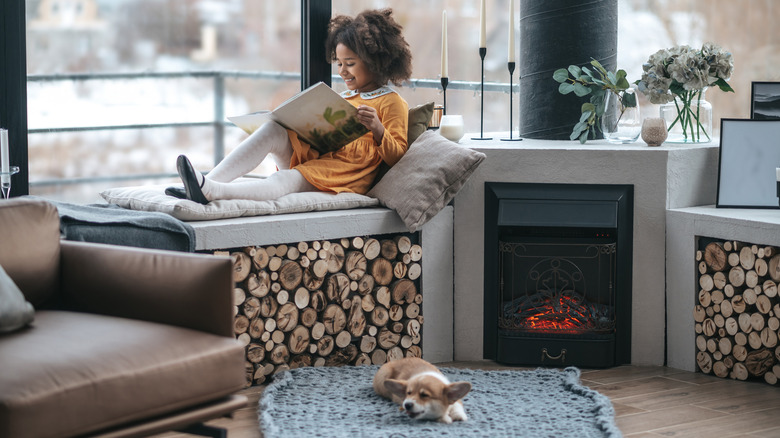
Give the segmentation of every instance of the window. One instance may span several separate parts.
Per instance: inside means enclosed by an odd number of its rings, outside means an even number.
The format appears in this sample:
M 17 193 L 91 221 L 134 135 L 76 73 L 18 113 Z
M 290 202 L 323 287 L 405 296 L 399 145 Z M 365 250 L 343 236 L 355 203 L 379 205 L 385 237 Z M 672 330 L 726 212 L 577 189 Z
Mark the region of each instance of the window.
M 107 0 L 27 0 L 27 48 L 30 194 L 76 202 L 98 202 L 98 192 L 106 187 L 175 181 L 175 157 L 186 152 L 198 168 L 208 169 L 245 136 L 239 129 L 223 124 L 225 116 L 274 107 L 300 89 L 300 2 L 251 1 Z
M 224 116 L 273 107 L 299 89 L 301 69 L 301 2 L 264 0 L 26 0 L 29 143 L 30 193 L 79 203 L 99 200 L 97 193 L 104 187 L 175 181 L 174 164 L 176 155 L 187 152 L 199 168 L 208 168 L 245 136 L 234 127 L 223 125 Z M 715 127 L 723 117 L 749 118 L 750 81 L 779 80 L 780 44 L 769 29 L 780 19 L 780 6 L 773 0 L 734 2 L 730 0 L 619 0 L 618 68 L 627 69 L 631 82 L 639 78 L 642 63 L 656 50 L 678 44 L 698 45 L 711 40 L 734 53 L 736 68 L 731 82 L 736 94 L 710 90 L 706 97 L 714 106 Z M 441 11 L 448 11 L 449 67 L 448 112 L 464 115 L 467 131 L 478 132 L 480 117 L 480 61 L 478 55 L 479 2 L 474 0 L 399 0 L 391 2 L 375 0 L 332 0 L 332 13 L 354 14 L 364 9 L 391 6 L 413 48 L 415 81 L 399 89 L 411 106 L 433 100 L 440 104 Z M 506 131 L 509 125 L 507 85 L 510 76 L 506 67 L 509 0 L 487 0 L 487 49 L 486 68 L 485 131 Z M 0 12 L 12 12 L 22 0 L 5 0 L 0 7 Z M 658 108 L 641 100 L 643 117 L 657 115 Z M 516 1 L 516 36 L 520 39 L 520 1 Z M 4 100 L 13 86 L 9 81 L 0 100 L 4 107 L 14 103 Z M 522 85 L 517 69 L 514 79 L 516 93 Z M 344 86 L 337 80 L 332 84 L 337 90 Z M 518 64 L 524 55 L 517 53 Z

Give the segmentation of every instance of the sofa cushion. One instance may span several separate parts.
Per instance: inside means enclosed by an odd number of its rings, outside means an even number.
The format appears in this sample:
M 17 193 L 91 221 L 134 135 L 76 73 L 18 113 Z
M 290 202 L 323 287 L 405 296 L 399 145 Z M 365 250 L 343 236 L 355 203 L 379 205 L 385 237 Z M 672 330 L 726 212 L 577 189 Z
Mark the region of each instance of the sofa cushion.
M 15 331 L 29 324 L 34 319 L 34 309 L 32 305 L 26 301 L 23 294 L 1 266 L 0 267 L 0 333 Z
M 245 386 L 245 371 L 243 367 L 243 348 L 233 339 L 176 327 L 135 320 L 72 312 L 38 311 L 34 327 L 4 335 L 0 345 L 0 437 L 45 437 L 78 435 L 178 410 L 191 405 L 231 394 Z
M 13 230 L 13 232 L 3 232 L 0 248 L 0 263 L 31 304 L 38 309 L 51 298 L 53 291 L 58 290 L 60 247 L 59 217 L 56 208 L 50 203 L 40 200 L 14 198 L 0 202 L 0 231 Z

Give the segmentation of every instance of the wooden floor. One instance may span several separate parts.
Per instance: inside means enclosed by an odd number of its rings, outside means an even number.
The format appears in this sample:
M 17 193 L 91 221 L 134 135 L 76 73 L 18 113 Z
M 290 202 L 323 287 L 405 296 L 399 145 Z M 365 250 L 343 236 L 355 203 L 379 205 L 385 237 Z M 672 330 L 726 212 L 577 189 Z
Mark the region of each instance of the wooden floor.
M 602 370 L 582 370 L 582 383 L 610 397 L 616 412 L 617 425 L 626 437 L 636 438 L 657 437 L 696 437 L 717 438 L 740 437 L 780 437 L 780 387 L 774 387 L 762 382 L 742 382 L 662 367 L 625 366 Z M 256 409 L 263 387 L 259 386 L 242 391 L 250 400 L 249 406 L 236 412 L 232 419 L 221 419 L 213 421 L 208 424 L 228 428 L 228 438 L 258 438 L 263 436 L 259 431 Z M 503 369 L 507 368 L 488 361 L 438 364 L 442 366 L 482 369 Z M 158 436 L 167 438 L 180 437 L 184 435 L 170 433 Z

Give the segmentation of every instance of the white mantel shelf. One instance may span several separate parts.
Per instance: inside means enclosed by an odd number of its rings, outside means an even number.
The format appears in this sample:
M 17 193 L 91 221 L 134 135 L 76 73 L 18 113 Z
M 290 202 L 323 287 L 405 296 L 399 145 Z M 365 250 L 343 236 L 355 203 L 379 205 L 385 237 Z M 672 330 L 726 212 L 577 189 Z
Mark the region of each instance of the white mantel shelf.
M 651 147 L 641 140 L 633 143 L 623 144 L 613 144 L 603 140 L 589 140 L 582 145 L 579 141 L 557 140 L 544 140 L 524 138 L 520 141 L 504 141 L 500 139 L 509 138 L 508 132 L 486 132 L 484 135 L 492 140 L 474 140 L 473 137 L 479 137 L 479 133 L 468 133 L 457 143 L 461 146 L 468 147 L 476 150 L 487 149 L 511 150 L 536 149 L 568 151 L 631 151 L 645 153 L 656 153 L 660 151 L 674 151 L 703 149 L 709 150 L 718 148 L 718 140 L 708 143 L 684 144 L 665 143 L 657 147 Z
M 455 360 L 475 360 L 483 358 L 483 329 L 481 316 L 483 311 L 484 209 L 485 182 L 594 184 L 630 184 L 634 186 L 634 222 L 632 292 L 632 363 L 639 365 L 663 365 L 665 352 L 666 240 L 666 210 L 711 204 L 715 202 L 718 156 L 718 143 L 691 145 L 665 144 L 659 147 L 648 147 L 643 141 L 622 145 L 612 145 L 603 140 L 589 141 L 583 145 L 576 141 L 552 141 L 528 139 L 518 142 L 499 141 L 509 133 L 484 133 L 494 139 L 486 141 L 470 139 L 476 134 L 466 134 L 459 144 L 485 153 L 487 157 L 454 199 L 455 272 L 455 330 Z

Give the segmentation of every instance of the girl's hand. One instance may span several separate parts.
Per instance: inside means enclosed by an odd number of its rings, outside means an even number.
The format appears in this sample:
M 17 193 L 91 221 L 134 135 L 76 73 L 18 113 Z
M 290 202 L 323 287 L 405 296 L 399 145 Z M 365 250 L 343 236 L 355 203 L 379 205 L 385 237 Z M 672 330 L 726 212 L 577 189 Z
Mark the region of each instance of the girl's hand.
M 358 112 L 357 117 L 359 122 L 372 132 L 375 140 L 377 144 L 381 144 L 385 129 L 381 122 L 375 109 L 372 107 L 365 105 L 361 105 L 357 107 Z

